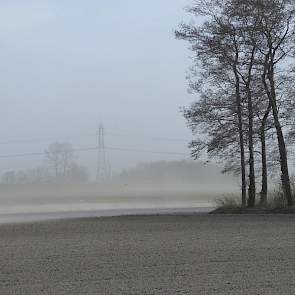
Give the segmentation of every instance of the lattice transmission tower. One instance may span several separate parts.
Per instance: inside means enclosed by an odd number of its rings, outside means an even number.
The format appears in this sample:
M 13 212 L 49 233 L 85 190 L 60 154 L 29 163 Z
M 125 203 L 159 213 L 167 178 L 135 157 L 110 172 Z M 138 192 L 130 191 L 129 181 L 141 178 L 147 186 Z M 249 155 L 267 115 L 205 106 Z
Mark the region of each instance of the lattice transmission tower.
M 96 179 L 97 181 L 101 181 L 106 180 L 111 178 L 111 167 L 107 152 L 105 145 L 104 136 L 104 128 L 103 124 L 99 124 L 98 137 L 98 142 L 97 161 L 97 172 Z

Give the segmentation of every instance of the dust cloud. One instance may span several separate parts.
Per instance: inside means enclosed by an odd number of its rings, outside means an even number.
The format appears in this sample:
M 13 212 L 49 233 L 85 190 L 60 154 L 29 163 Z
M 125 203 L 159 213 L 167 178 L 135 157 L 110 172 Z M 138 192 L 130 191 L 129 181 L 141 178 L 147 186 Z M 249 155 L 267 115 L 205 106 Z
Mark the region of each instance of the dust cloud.
M 238 191 L 237 180 L 233 177 L 221 174 L 219 168 L 214 165 L 204 165 L 200 163 L 188 161 L 173 161 L 169 162 L 162 161 L 150 163 L 141 164 L 105 179 L 91 180 L 83 179 L 73 181 L 66 179 L 57 181 L 51 178 L 46 181 L 37 181 L 29 183 L 2 183 L 0 187 L 0 214 L 55 212 L 62 212 L 96 210 L 147 208 L 177 208 L 211 206 L 213 202 L 223 194 Z

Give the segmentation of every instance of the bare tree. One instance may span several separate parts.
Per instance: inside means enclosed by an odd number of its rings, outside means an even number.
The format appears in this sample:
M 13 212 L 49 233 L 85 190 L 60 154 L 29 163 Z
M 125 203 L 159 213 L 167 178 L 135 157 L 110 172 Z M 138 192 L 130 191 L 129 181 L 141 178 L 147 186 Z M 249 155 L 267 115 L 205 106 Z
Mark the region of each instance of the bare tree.
M 248 206 L 252 208 L 255 204 L 256 190 L 256 157 L 261 156 L 262 183 L 260 203 L 265 204 L 267 198 L 268 180 L 268 174 L 267 143 L 272 134 L 269 130 L 274 129 L 276 133 L 280 159 L 282 186 L 289 206 L 293 203 L 289 176 L 287 151 L 285 137 L 283 130 L 285 122 L 290 122 L 290 107 L 292 103 L 279 91 L 279 81 L 282 76 L 280 71 L 284 65 L 284 61 L 291 53 L 291 46 L 294 41 L 294 1 L 288 0 L 228 0 L 220 1 L 216 0 L 206 1 L 195 1 L 189 11 L 195 16 L 202 16 L 204 21 L 201 25 L 182 24 L 175 37 L 191 42 L 193 51 L 196 55 L 194 68 L 192 72 L 196 80 L 189 85 L 200 94 L 199 100 L 189 109 L 185 111 L 185 116 L 194 134 L 204 134 L 200 138 L 193 141 L 191 145 L 195 157 L 203 150 L 227 160 L 226 169 L 237 169 L 235 158 L 230 159 L 229 152 L 235 150 L 239 145 L 240 163 L 240 171 L 242 178 L 242 204 L 246 205 L 246 168 L 249 164 L 249 191 Z M 245 143 L 248 144 L 249 161 L 246 161 Z M 227 131 L 237 132 L 238 138 Z M 216 95 L 219 95 L 218 106 L 216 106 Z M 205 132 L 199 131 L 204 127 L 208 128 Z M 261 147 L 259 152 L 256 147 L 259 143 Z
M 57 181 L 64 180 L 66 177 L 72 166 L 74 162 L 75 158 L 72 146 L 70 143 L 60 143 L 56 142 L 49 145 L 45 152 L 45 154 L 50 164 L 54 171 L 55 177 Z
M 264 37 L 264 46 L 259 50 L 265 55 L 264 66 L 264 74 L 262 77 L 262 81 L 271 106 L 277 137 L 280 156 L 281 176 L 283 190 L 289 206 L 293 206 L 293 200 L 289 174 L 287 151 L 284 133 L 283 134 L 280 111 L 278 105 L 277 86 L 276 84 L 278 76 L 278 68 L 287 56 L 294 44 L 294 38 L 295 34 L 294 25 L 295 16 L 294 11 L 295 5 L 293 1 L 274 0 L 260 1 L 257 0 L 255 4 L 257 12 L 261 17 L 261 23 L 259 28 Z
M 279 96 L 283 93 L 279 87 L 282 68 L 286 72 L 286 66 L 284 61 L 288 57 L 292 50 L 294 42 L 294 11 L 295 5 L 294 1 L 286 0 L 231 0 L 230 10 L 241 20 L 246 31 L 244 43 L 249 44 L 256 48 L 258 54 L 256 64 L 262 80 L 261 85 L 263 86 L 268 102 L 261 105 L 267 105 L 265 112 L 261 121 L 260 135 L 262 148 L 262 180 L 261 203 L 265 203 L 267 196 L 267 165 L 265 139 L 267 122 L 271 111 L 273 116 L 273 126 L 276 130 L 280 160 L 282 184 L 288 204 L 292 206 L 292 195 L 289 176 L 287 151 L 283 129 L 285 116 L 287 114 L 282 111 L 287 109 L 280 106 Z M 285 95 L 282 100 L 285 106 L 289 101 Z M 265 101 L 265 95 L 261 95 L 261 100 Z M 282 80 L 287 80 L 285 76 Z
M 225 17 L 224 13 L 229 1 L 198 1 L 189 11 L 197 17 L 201 15 L 207 17 L 207 21 L 198 27 L 191 25 L 182 24 L 179 31 L 176 32 L 176 37 L 188 41 L 192 44 L 192 49 L 196 54 L 197 61 L 200 61 L 203 71 L 200 75 L 208 81 L 202 84 L 213 89 L 219 88 L 223 89 L 224 77 L 228 77 L 231 85 L 235 91 L 235 99 L 226 101 L 231 103 L 231 109 L 235 110 L 236 117 L 237 121 L 234 122 L 238 128 L 238 139 L 240 158 L 240 166 L 242 186 L 242 206 L 246 207 L 246 170 L 245 151 L 244 132 L 243 111 L 241 89 L 241 76 L 239 70 L 239 66 L 241 62 L 242 49 L 240 45 L 241 35 L 235 25 L 235 22 L 229 17 Z M 224 138 L 226 129 L 222 128 L 223 133 L 215 138 L 215 140 Z M 187 120 L 194 113 L 186 113 Z M 252 190 L 255 195 L 255 185 L 252 184 Z M 219 118 L 217 114 L 216 119 L 218 123 Z M 219 79 L 220 83 L 215 84 Z M 216 79 L 211 79 L 212 76 Z

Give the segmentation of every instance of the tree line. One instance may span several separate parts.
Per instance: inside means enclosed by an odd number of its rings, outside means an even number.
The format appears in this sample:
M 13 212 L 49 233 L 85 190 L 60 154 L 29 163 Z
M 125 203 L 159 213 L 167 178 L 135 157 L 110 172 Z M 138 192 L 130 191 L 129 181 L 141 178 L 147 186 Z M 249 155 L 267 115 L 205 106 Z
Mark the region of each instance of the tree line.
M 201 189 L 205 190 L 207 189 L 211 189 L 211 183 L 212 179 L 222 187 L 221 189 L 230 188 L 231 190 L 236 189 L 236 178 L 220 174 L 220 168 L 216 165 L 212 164 L 205 167 L 203 166 L 202 162 L 198 162 L 189 160 L 176 160 L 174 161 L 159 161 L 139 164 L 131 168 L 123 170 L 120 174 L 115 176 L 113 180 L 116 181 L 121 181 L 128 185 L 137 185 L 141 186 L 148 185 L 152 187 L 160 187 L 169 189 L 173 188 L 188 189 L 188 190 L 193 188 L 194 190 Z
M 196 0 L 188 9 L 195 20 L 188 24 L 183 23 L 175 33 L 177 38 L 188 41 L 193 54 L 193 63 L 189 77 L 189 89 L 198 95 L 198 99 L 189 107 L 182 111 L 195 138 L 190 145 L 193 157 L 197 159 L 205 153 L 209 158 L 223 160 L 225 172 L 233 171 L 241 175 L 241 184 L 242 206 L 254 207 L 257 203 L 258 182 L 261 185 L 259 203 L 264 206 L 267 202 L 269 187 L 268 182 L 270 173 L 275 173 L 279 168 L 282 188 L 288 206 L 292 206 L 294 202 L 291 188 L 289 166 L 295 132 L 293 114 L 295 98 L 295 68 L 294 64 L 295 18 L 295 0 Z
M 4 172 L 1 180 L 2 184 L 9 185 L 19 184 L 42 183 L 49 183 L 56 182 L 60 183 L 67 182 L 87 182 L 89 179 L 89 177 L 87 169 L 77 163 L 77 159 L 74 153 L 74 150 L 71 144 L 66 142 L 54 142 L 49 145 L 44 152 L 45 159 L 46 161 L 46 165 L 38 167 L 31 169 L 20 170 L 16 171 L 12 170 Z

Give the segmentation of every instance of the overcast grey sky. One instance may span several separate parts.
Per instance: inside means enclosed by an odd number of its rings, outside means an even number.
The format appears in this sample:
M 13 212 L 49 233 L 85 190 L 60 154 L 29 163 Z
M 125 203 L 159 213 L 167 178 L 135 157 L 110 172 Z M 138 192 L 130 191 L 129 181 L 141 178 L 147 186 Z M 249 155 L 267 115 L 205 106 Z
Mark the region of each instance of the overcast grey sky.
M 107 146 L 188 153 L 187 144 L 191 136 L 179 111 L 180 107 L 189 104 L 194 98 L 187 94 L 185 75 L 190 63 L 189 52 L 185 43 L 175 40 L 173 31 L 186 16 L 184 9 L 191 0 L 151 0 L 147 1 L 129 0 L 0 0 L 0 56 L 1 60 L 0 85 L 1 108 L 0 141 L 46 138 L 50 137 L 72 142 L 75 148 L 96 146 L 96 138 L 88 135 L 96 132 L 99 122 L 103 122 L 107 134 L 105 139 Z M 164 160 L 184 158 L 184 156 L 160 155 L 145 153 L 132 153 L 111 151 L 110 156 L 113 169 L 120 170 L 144 161 Z M 0 155 L 13 153 L 39 152 L 45 149 L 47 142 L 0 145 Z M 31 167 L 42 164 L 42 157 L 29 157 L 31 158 L 0 159 L 0 173 L 4 170 Z M 94 169 L 95 152 L 79 153 L 80 162 Z M 179 141 L 166 141 L 141 137 L 146 136 L 184 139 Z

